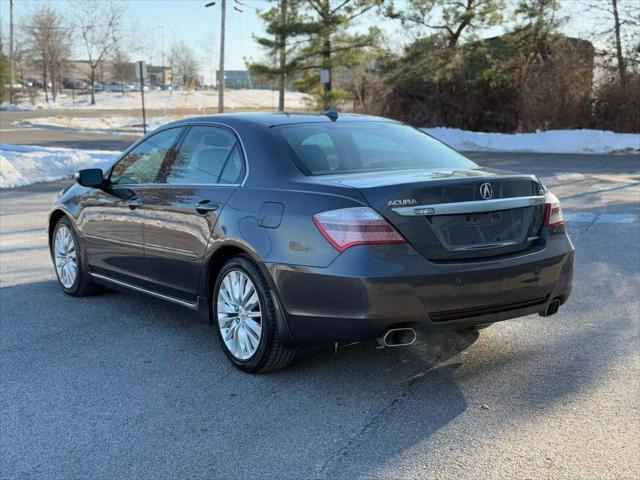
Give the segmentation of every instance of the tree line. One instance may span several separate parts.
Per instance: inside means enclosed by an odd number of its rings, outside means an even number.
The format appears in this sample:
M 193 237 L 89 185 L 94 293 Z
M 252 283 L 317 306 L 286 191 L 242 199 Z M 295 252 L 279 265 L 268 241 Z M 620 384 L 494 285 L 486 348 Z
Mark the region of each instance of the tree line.
M 477 130 L 515 131 L 542 128 L 609 128 L 624 131 L 639 131 L 640 124 L 640 11 L 635 0 L 583 0 L 581 11 L 587 10 L 598 19 L 593 31 L 585 33 L 586 41 L 562 35 L 561 0 L 272 0 L 271 5 L 260 12 L 267 34 L 254 38 L 264 49 L 266 61 L 253 62 L 248 66 L 253 74 L 275 82 L 279 90 L 279 109 L 284 109 L 287 84 L 311 94 L 320 108 L 338 105 L 345 109 L 389 116 L 424 126 L 444 125 Z M 382 22 L 395 22 L 412 40 L 400 53 L 389 47 L 389 40 L 377 26 Z M 360 21 L 366 14 L 370 27 L 364 30 Z M 322 70 L 329 74 L 323 84 L 320 74 Z
M 38 72 L 46 102 L 54 101 L 62 88 L 63 77 L 71 62 L 72 44 L 76 44 L 77 53 L 84 57 L 84 73 L 87 77 L 91 104 L 96 104 L 96 86 L 99 72 L 108 64 L 113 79 L 124 85 L 124 80 L 131 67 L 131 54 L 144 52 L 146 45 L 138 36 L 139 28 L 134 24 L 125 24 L 126 10 L 122 4 L 104 0 L 71 0 L 70 10 L 74 12 L 74 17 L 70 18 L 45 3 L 40 4 L 28 15 L 19 27 L 14 49 L 14 62 L 17 78 L 25 80 L 26 71 L 34 69 Z M 192 49 L 182 41 L 176 41 L 169 47 L 166 59 L 174 74 L 172 79 L 186 85 L 194 84 L 198 74 L 199 65 Z M 8 57 L 0 47 L 0 99 L 7 97 L 6 86 L 9 76 Z
M 640 11 L 635 0 L 582 0 L 579 8 L 598 18 L 595 26 L 580 39 L 563 36 L 562 0 L 271 0 L 259 12 L 266 34 L 253 36 L 264 52 L 263 61 L 249 61 L 251 75 L 274 83 L 279 91 L 278 109 L 284 110 L 287 87 L 308 93 L 315 101 L 314 110 L 336 105 L 344 110 L 388 116 L 422 126 L 449 126 L 475 130 L 524 131 L 536 129 L 593 127 L 627 131 L 640 131 Z M 44 3 L 38 5 L 19 26 L 14 54 L 17 77 L 23 77 L 25 63 L 39 70 L 46 101 L 55 100 L 70 61 L 72 46 L 84 58 L 92 105 L 95 101 L 96 76 L 108 62 L 113 78 L 123 80 L 131 64 L 129 55 L 144 52 L 148 45 L 135 35 L 142 30 L 125 22 L 126 14 L 123 4 L 104 0 L 71 0 L 72 19 Z M 195 85 L 199 67 L 195 52 L 183 41 L 171 45 L 166 57 L 175 79 L 183 85 Z M 399 50 L 379 26 L 383 23 L 400 27 L 403 39 L 412 39 Z M 5 86 L 8 73 L 6 56 L 0 54 L 0 89 Z

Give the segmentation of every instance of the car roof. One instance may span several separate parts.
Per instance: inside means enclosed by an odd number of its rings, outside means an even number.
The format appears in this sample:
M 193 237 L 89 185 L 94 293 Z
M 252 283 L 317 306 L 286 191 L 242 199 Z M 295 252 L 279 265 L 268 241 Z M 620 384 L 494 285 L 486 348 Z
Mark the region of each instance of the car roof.
M 269 127 L 281 125 L 285 125 L 305 123 L 330 123 L 333 121 L 324 114 L 302 113 L 274 112 L 239 112 L 237 113 L 220 114 L 205 116 L 190 117 L 171 122 L 169 125 L 175 126 L 197 122 L 208 123 L 225 123 L 229 122 L 234 124 L 243 123 L 258 125 Z M 340 123 L 345 122 L 361 121 L 382 122 L 397 122 L 386 118 L 374 116 L 349 113 L 339 115 L 336 122 Z

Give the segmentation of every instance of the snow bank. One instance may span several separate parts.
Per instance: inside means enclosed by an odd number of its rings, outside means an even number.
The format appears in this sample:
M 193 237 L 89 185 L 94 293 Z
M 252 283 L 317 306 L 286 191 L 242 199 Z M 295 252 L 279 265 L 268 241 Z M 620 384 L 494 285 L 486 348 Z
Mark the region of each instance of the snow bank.
M 96 167 L 105 169 L 118 157 L 119 152 L 92 150 L 79 150 L 59 148 L 37 147 L 17 145 L 0 144 L 0 188 L 6 188 L 27 185 L 37 182 L 60 179 L 71 175 L 79 169 Z
M 21 127 L 30 127 L 61 128 L 87 131 L 97 133 L 143 133 L 143 117 L 114 115 L 116 116 L 85 117 L 65 116 L 31 118 L 15 122 L 14 125 Z M 150 131 L 170 122 L 185 117 L 174 115 L 175 116 L 146 117 L 147 129 Z
M 27 98 L 13 108 L 3 103 L 0 109 L 9 108 L 23 110 L 56 109 L 100 109 L 133 110 L 141 108 L 141 92 L 129 92 L 124 95 L 116 92 L 96 92 L 96 105 L 90 105 L 90 94 L 85 94 L 73 96 L 65 94 L 58 96 L 56 103 L 51 102 L 47 103 L 42 92 L 36 96 L 34 104 Z M 218 97 L 217 91 L 210 90 L 204 91 L 169 91 L 155 90 L 144 93 L 145 99 L 145 108 L 150 109 L 166 110 L 177 109 L 198 109 L 204 114 L 217 113 Z M 230 109 L 277 109 L 278 101 L 278 92 L 269 90 L 225 90 L 225 108 Z M 312 96 L 299 92 L 287 92 L 285 99 L 287 109 L 294 110 L 307 109 L 312 103 Z
M 424 128 L 423 130 L 457 150 L 466 151 L 490 151 L 552 153 L 601 153 L 628 152 L 640 152 L 640 134 L 625 134 L 608 131 L 592 130 L 554 130 L 534 133 L 510 134 L 474 132 L 450 128 Z
M 12 111 L 16 112 L 27 111 L 31 110 L 30 108 L 23 106 L 16 105 L 10 104 L 7 102 L 4 102 L 0 103 L 0 111 Z

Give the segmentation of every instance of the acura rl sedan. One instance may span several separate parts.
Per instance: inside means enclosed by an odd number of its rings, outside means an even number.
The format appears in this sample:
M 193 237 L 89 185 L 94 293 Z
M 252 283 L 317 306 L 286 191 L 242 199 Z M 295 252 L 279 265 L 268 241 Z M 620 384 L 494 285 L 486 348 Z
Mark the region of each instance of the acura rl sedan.
M 347 342 L 375 340 L 386 346 L 405 346 L 438 329 L 470 330 L 499 321 L 537 313 L 546 316 L 555 313 L 571 294 L 575 250 L 566 232 L 558 199 L 533 175 L 511 173 L 481 167 L 420 130 L 384 118 L 338 114 L 333 110 L 323 115 L 251 113 L 191 118 L 164 125 L 130 147 L 108 170 L 88 169 L 76 173 L 76 182 L 59 193 L 49 218 L 50 250 L 60 286 L 68 295 L 85 296 L 100 286 L 139 292 L 195 310 L 213 325 L 222 349 L 234 365 L 248 372 L 267 372 L 285 367 L 292 361 L 296 347 L 318 342 Z

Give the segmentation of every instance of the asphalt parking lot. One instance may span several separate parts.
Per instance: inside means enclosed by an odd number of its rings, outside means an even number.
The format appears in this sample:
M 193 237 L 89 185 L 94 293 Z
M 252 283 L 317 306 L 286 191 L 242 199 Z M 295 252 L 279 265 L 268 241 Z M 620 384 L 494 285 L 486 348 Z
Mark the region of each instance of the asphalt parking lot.
M 499 154 L 470 154 L 480 164 L 537 174 L 561 198 L 577 253 L 574 294 L 553 318 L 532 316 L 496 324 L 477 335 L 443 335 L 406 349 L 378 349 L 371 343 L 337 349 L 329 345 L 304 350 L 290 370 L 262 376 L 246 375 L 229 366 L 209 326 L 197 322 L 190 312 L 160 301 L 121 293 L 107 293 L 81 299 L 64 296 L 55 283 L 44 230 L 48 208 L 64 181 L 0 191 L 0 384 L 0 478 L 79 478 L 350 479 L 358 478 L 419 479 L 549 478 L 560 479 L 631 479 L 640 477 L 640 339 L 640 158 L 636 156 Z

